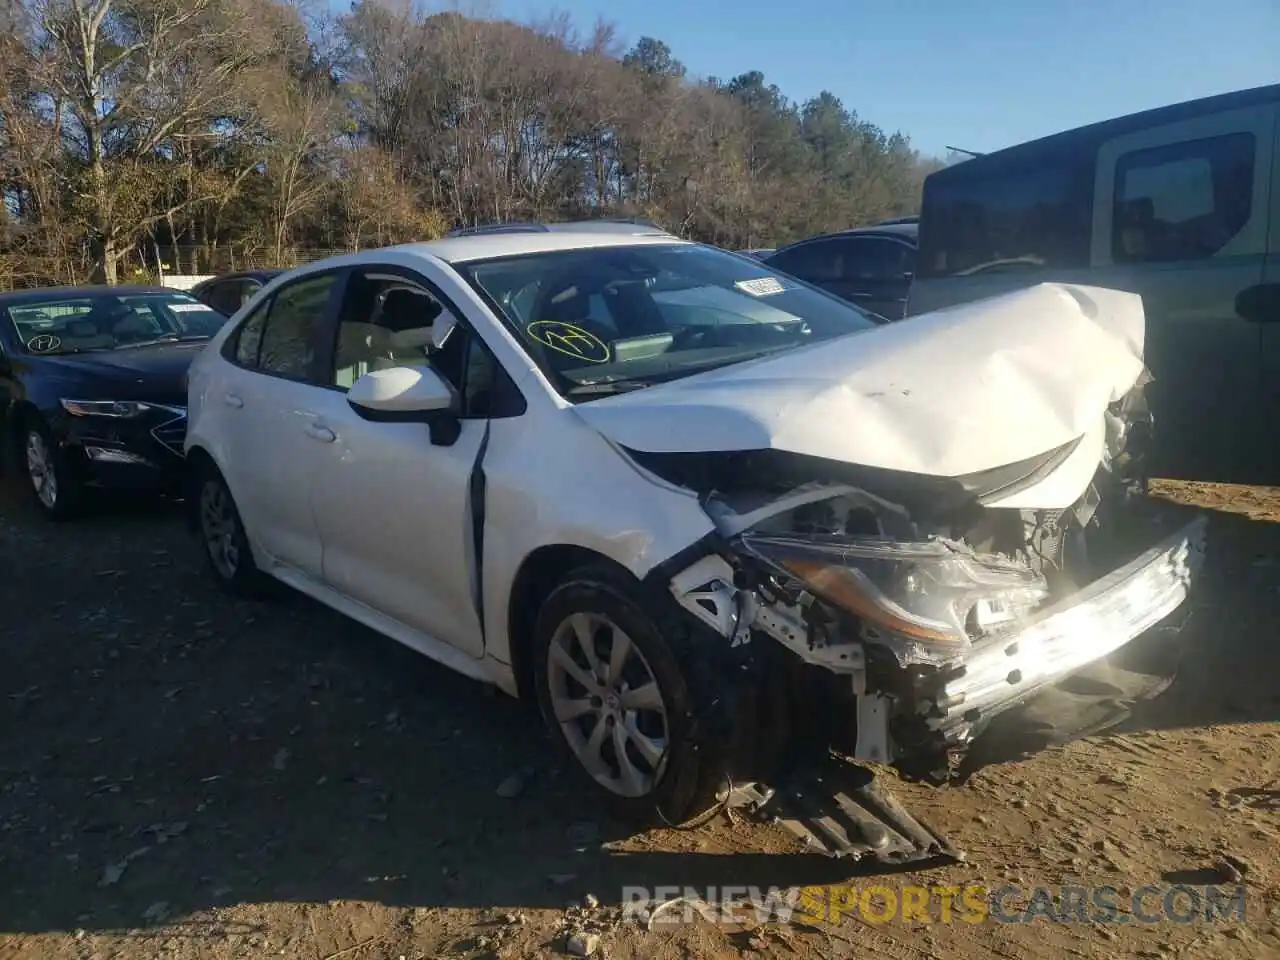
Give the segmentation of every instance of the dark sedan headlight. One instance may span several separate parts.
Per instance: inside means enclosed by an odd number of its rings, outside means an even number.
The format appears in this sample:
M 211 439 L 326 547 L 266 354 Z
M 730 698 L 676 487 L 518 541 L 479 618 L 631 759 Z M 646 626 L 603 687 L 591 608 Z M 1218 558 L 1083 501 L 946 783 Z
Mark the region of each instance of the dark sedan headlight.
M 64 410 L 73 416 L 91 416 L 130 419 L 154 409 L 153 405 L 137 401 L 87 400 L 61 399 L 60 403 Z
M 981 555 L 941 539 L 906 543 L 889 539 L 836 537 L 794 538 L 745 534 L 740 539 L 745 548 L 766 564 L 800 582 L 810 593 L 851 614 L 886 640 L 898 639 L 930 650 L 934 658 L 945 658 L 965 651 L 972 637 L 1020 619 L 1049 596 L 1045 581 L 1031 569 L 1002 557 Z

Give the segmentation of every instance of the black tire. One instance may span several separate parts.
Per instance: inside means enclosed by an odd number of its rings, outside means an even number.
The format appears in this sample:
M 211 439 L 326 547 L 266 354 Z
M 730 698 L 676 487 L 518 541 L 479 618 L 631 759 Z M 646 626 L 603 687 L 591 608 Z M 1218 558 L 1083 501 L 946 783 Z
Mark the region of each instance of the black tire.
M 48 519 L 59 522 L 74 519 L 80 515 L 87 499 L 83 476 L 75 468 L 64 451 L 60 450 L 46 424 L 35 415 L 27 415 L 17 431 L 13 454 L 16 474 L 20 477 L 35 507 Z M 28 455 L 28 449 L 33 444 L 38 444 L 44 452 L 46 473 L 42 479 L 37 477 Z M 51 478 L 53 487 L 47 486 Z
M 207 462 L 198 466 L 192 487 L 195 528 L 208 569 L 219 586 L 233 596 L 248 599 L 262 598 L 267 592 L 267 579 L 256 566 L 242 520 L 230 490 L 219 470 L 211 463 Z M 223 527 L 215 543 L 214 512 L 221 512 Z M 217 498 L 222 510 L 213 505 L 213 498 Z
M 726 747 L 708 732 L 707 705 L 714 699 L 711 672 L 703 669 L 694 654 L 696 638 L 704 644 L 724 641 L 719 636 L 695 636 L 704 629 L 668 597 L 647 589 L 624 571 L 603 564 L 581 567 L 569 573 L 543 603 L 535 621 L 532 644 L 533 674 L 540 711 L 555 743 L 579 774 L 600 793 L 612 813 L 623 820 L 686 826 L 712 815 L 724 797 Z M 553 710 L 549 663 L 550 647 L 558 629 L 571 615 L 584 613 L 605 618 L 628 636 L 658 686 L 667 720 L 667 747 L 650 788 L 643 796 L 622 796 L 597 781 L 578 758 Z

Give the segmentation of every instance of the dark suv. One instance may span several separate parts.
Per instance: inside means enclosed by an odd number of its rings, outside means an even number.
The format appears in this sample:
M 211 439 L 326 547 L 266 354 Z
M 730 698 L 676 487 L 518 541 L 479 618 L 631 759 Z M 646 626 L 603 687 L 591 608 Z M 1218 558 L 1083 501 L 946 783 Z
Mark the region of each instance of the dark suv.
M 198 299 L 225 316 L 230 317 L 263 286 L 283 271 L 276 269 L 264 269 L 236 272 L 218 276 L 195 285 L 189 292 Z
M 905 314 L 907 298 L 914 272 L 918 240 L 918 225 L 912 218 L 805 239 L 763 258 L 769 266 L 799 278 L 853 303 L 863 309 L 891 320 L 901 319 Z

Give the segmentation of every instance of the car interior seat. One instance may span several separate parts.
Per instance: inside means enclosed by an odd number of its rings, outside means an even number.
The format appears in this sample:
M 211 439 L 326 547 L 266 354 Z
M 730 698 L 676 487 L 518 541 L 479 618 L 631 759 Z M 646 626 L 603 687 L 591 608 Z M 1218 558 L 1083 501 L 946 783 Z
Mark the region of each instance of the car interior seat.
M 432 342 L 435 322 L 443 312 L 443 307 L 433 298 L 414 288 L 393 288 L 384 295 L 373 318 L 374 324 L 386 332 L 385 344 L 386 352 L 373 360 L 373 370 L 391 366 L 420 363 L 428 356 Z
M 380 295 L 368 321 L 345 320 L 340 324 L 336 362 L 336 385 L 349 388 L 368 371 L 410 364 L 424 363 L 432 338 L 432 324 L 443 309 L 435 300 L 421 291 L 407 287 L 394 287 Z

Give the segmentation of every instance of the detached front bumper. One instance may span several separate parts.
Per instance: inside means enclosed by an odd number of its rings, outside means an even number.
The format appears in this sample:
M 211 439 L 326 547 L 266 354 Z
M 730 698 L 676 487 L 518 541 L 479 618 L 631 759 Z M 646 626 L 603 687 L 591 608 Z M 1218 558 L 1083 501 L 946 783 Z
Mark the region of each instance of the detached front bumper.
M 1132 561 L 1040 613 L 1029 625 L 972 650 L 962 663 L 942 672 L 939 682 L 921 703 L 928 727 L 951 747 L 966 744 L 994 717 L 1021 704 L 1045 688 L 1118 651 L 1172 613 L 1182 604 L 1204 560 L 1207 519 L 1201 516 Z

